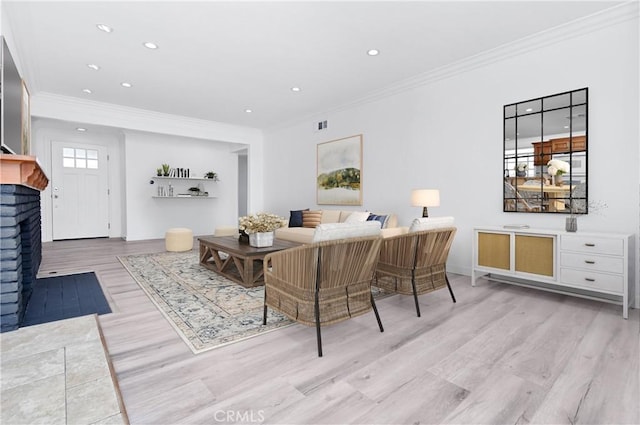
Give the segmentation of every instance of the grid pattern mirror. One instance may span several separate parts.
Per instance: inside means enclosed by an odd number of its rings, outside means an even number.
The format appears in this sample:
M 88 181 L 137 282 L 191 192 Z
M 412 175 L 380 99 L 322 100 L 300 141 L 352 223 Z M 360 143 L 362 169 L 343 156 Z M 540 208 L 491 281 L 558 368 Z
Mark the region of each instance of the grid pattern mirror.
M 503 109 L 504 117 L 504 174 L 503 211 L 509 212 L 588 214 L 587 184 L 588 180 L 587 158 L 588 148 L 588 88 L 580 89 L 506 105 Z

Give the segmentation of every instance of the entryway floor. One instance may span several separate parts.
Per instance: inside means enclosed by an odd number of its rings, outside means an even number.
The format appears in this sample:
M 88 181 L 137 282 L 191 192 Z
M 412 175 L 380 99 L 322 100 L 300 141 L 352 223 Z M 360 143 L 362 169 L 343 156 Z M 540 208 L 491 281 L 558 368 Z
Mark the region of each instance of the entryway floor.
M 0 416 L 0 423 L 12 424 L 25 423 L 86 424 L 100 423 L 109 424 L 128 424 L 128 420 L 104 345 L 97 315 L 85 316 L 31 326 L 0 334 L 0 367 L 2 371 L 0 383 L 2 409 Z

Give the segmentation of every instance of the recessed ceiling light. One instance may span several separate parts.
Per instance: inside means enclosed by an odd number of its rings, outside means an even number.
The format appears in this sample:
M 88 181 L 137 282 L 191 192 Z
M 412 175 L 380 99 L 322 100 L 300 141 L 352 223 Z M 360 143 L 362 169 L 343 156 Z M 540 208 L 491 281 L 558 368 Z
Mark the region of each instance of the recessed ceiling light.
M 96 25 L 98 29 L 104 32 L 109 33 L 113 32 L 113 28 L 110 27 L 110 26 L 103 24 L 98 24 Z
M 533 111 L 533 109 L 532 108 L 528 108 L 524 111 L 529 112 Z
M 87 88 L 84 89 L 82 89 L 82 92 L 86 94 L 91 94 L 92 92 L 93 91 Z
M 367 54 L 370 56 L 376 56 L 380 54 L 379 50 L 375 49 L 371 49 L 367 51 Z
M 76 131 L 81 132 L 86 132 L 87 130 L 87 129 L 82 127 L 78 127 L 77 126 Z
M 301 90 L 301 88 L 299 87 L 293 87 L 292 86 L 291 91 L 296 92 L 300 92 Z
M 100 66 L 99 66 L 95 64 L 87 64 L 87 67 L 91 69 L 96 70 L 96 71 L 100 69 Z
M 570 127 L 567 125 L 565 125 L 564 128 L 567 129 Z
M 253 112 L 252 109 L 245 109 L 245 112 L 248 113 L 252 113 Z
M 132 86 L 132 84 L 127 82 L 122 82 L 121 85 L 122 87 L 131 88 Z
M 142 44 L 149 49 L 157 49 L 158 47 L 158 45 L 152 42 L 146 42 Z

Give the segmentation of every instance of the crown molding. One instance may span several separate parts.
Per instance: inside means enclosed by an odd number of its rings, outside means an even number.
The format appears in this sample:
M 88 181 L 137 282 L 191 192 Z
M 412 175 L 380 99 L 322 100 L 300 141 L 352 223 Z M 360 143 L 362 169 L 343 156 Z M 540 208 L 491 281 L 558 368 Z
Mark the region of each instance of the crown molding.
M 427 85 L 498 62 L 508 59 L 573 38 L 597 31 L 633 19 L 638 19 L 640 12 L 640 8 L 638 0 L 623 3 L 593 14 L 550 29 L 545 30 L 449 64 L 403 80 L 359 98 L 319 113 L 310 114 L 302 119 L 304 121 L 329 114 L 339 112 L 372 102 Z M 288 122 L 270 127 L 265 130 L 277 130 L 301 122 L 300 118 Z

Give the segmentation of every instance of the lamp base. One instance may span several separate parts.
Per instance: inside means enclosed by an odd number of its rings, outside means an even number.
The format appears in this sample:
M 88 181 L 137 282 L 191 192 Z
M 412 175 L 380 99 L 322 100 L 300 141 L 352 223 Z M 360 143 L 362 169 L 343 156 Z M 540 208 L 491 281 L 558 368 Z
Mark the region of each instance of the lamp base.
M 425 207 L 423 207 L 422 217 L 425 218 L 423 217 L 428 217 L 428 209 L 425 205 Z

